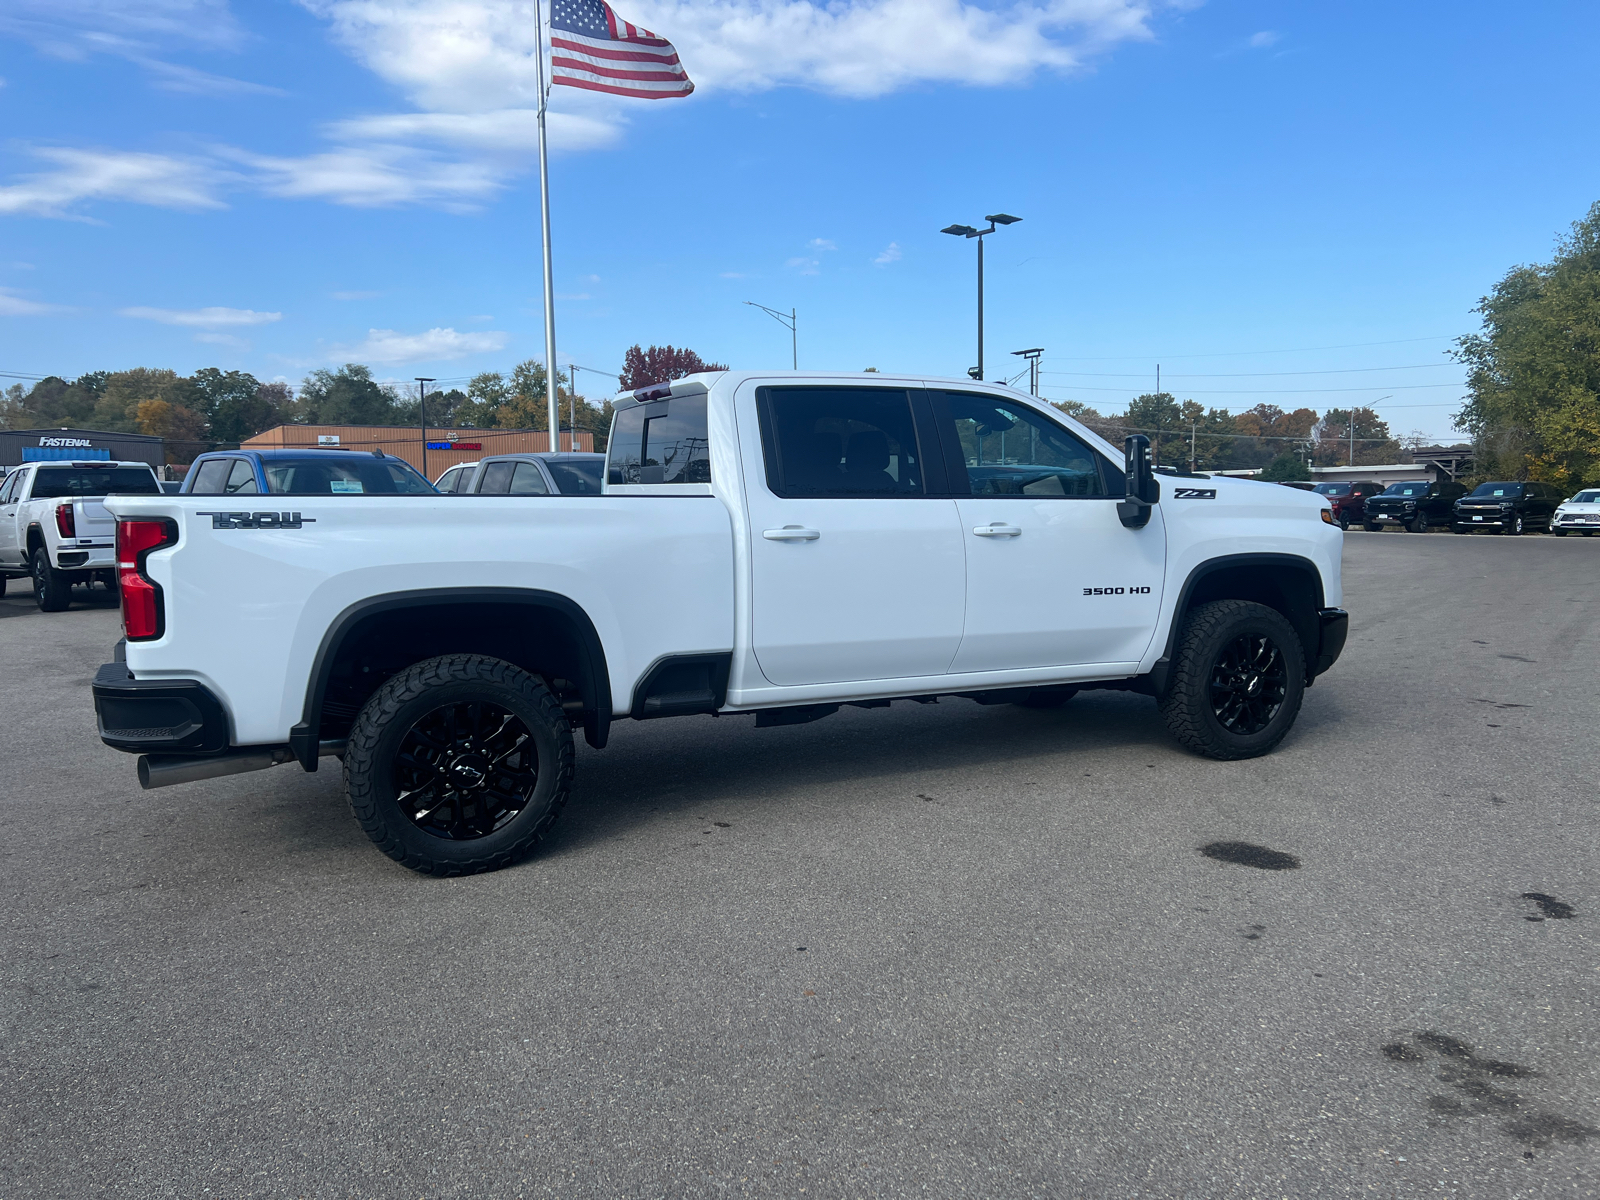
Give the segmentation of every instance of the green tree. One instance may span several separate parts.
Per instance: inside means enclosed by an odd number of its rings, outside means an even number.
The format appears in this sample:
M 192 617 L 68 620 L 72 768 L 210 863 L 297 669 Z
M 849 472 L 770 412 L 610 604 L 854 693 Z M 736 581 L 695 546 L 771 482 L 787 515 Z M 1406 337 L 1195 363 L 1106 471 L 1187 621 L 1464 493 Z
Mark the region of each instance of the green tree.
M 219 443 L 238 443 L 285 420 L 283 396 L 287 389 L 284 384 L 268 389 L 250 374 L 238 371 L 224 372 L 216 368 L 205 368 L 196 372 L 190 381 L 195 410 L 204 415 L 209 425 L 210 438 Z
M 299 398 L 294 407 L 295 421 L 306 424 L 390 425 L 412 422 L 416 414 L 415 401 L 407 415 L 400 397 L 392 386 L 379 384 L 372 379 L 370 369 L 364 365 L 351 363 L 334 372 L 323 369 L 313 371 L 302 381 Z
M 1482 317 L 1480 332 L 1458 339 L 1454 357 L 1469 367 L 1467 399 L 1454 419 L 1475 438 L 1475 474 L 1490 478 L 1536 478 L 1569 490 L 1600 483 L 1600 201 L 1558 243 L 1551 263 L 1513 267 L 1473 309 Z
M 1300 481 L 1309 480 L 1310 475 L 1304 460 L 1300 455 L 1290 452 L 1277 454 L 1263 469 L 1258 478 L 1269 481 Z
M 161 368 L 136 368 L 106 374 L 90 418 L 93 428 L 114 432 L 138 432 L 138 406 L 145 401 L 158 400 L 193 410 L 197 406 L 190 381 L 171 369 Z
M 1182 461 L 1187 464 L 1187 424 L 1184 420 L 1181 407 L 1170 392 L 1138 395 L 1129 405 L 1123 419 L 1127 433 L 1142 433 L 1151 439 L 1154 462 L 1158 464 Z M 1180 427 L 1185 434 L 1182 454 L 1173 447 L 1172 443 Z
M 1351 410 L 1330 409 L 1313 429 L 1314 461 L 1321 466 L 1351 465 L 1353 434 L 1354 466 L 1398 462 L 1402 449 L 1392 435 L 1387 423 L 1370 408 L 1359 407 Z

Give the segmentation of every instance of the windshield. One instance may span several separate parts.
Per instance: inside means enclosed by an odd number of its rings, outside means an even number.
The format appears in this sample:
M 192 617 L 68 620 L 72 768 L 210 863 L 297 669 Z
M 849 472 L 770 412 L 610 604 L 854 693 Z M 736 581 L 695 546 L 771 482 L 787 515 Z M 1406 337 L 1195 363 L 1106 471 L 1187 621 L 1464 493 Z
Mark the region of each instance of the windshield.
M 604 458 L 598 456 L 591 460 L 575 459 L 546 459 L 545 464 L 553 477 L 560 493 L 567 495 L 600 495 Z
M 1582 491 L 1575 495 L 1570 502 L 1575 503 L 1600 503 L 1600 489 Z
M 1383 494 L 1387 496 L 1414 497 L 1421 497 L 1427 494 L 1429 485 L 1421 482 L 1403 482 L 1394 484 L 1387 488 Z
M 31 494 L 33 498 L 94 497 L 111 494 L 161 494 L 159 483 L 150 468 L 134 467 L 48 467 L 39 469 L 34 480 Z
M 1345 484 L 1319 483 L 1312 489 L 1318 494 L 1335 497 L 1347 496 L 1351 494 L 1351 485 Z
M 1491 482 L 1480 484 L 1471 494 L 1471 498 L 1495 498 L 1499 497 L 1510 498 L 1520 497 L 1523 493 L 1523 485 L 1519 483 L 1505 482 Z
M 401 460 L 352 454 L 347 458 L 320 458 L 308 460 L 275 460 L 263 463 L 270 493 L 289 495 L 370 494 L 432 494 L 436 491 L 424 478 Z

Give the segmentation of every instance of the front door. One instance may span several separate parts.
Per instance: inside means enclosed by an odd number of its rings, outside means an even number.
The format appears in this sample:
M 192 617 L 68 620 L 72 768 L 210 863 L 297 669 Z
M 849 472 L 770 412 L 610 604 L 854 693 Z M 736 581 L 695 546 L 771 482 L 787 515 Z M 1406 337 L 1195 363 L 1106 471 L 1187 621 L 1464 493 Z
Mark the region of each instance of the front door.
M 27 469 L 19 469 L 12 472 L 0 487 L 0 564 L 15 566 L 23 561 L 22 548 L 25 544 L 17 527 L 20 498 L 27 489 Z
M 1124 528 L 1116 511 L 1123 487 L 1109 463 L 1064 425 L 1025 403 L 979 393 L 933 392 L 934 409 L 949 450 L 945 457 L 955 490 L 971 493 L 956 500 L 967 560 L 964 634 L 951 671 L 964 672 L 1108 664 L 1120 668 L 1139 662 L 1150 644 L 1160 610 L 1165 570 L 1165 534 L 1158 505 L 1143 529 Z
M 961 640 L 965 572 L 963 541 L 953 498 L 929 495 L 928 455 L 938 453 L 925 417 L 920 440 L 912 403 L 923 403 L 920 391 L 902 387 L 796 386 L 754 387 L 738 396 L 737 411 L 743 438 L 751 542 L 753 650 L 764 677 L 781 687 L 943 675 Z

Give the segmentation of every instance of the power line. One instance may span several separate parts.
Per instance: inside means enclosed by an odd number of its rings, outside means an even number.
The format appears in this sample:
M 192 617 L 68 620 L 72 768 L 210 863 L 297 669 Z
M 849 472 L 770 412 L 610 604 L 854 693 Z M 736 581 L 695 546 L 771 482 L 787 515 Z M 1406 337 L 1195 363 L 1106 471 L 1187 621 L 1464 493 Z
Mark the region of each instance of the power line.
M 1189 394 L 1226 395 L 1261 394 L 1265 395 L 1310 394 L 1407 390 L 1415 390 L 1433 388 L 1464 388 L 1465 384 L 1456 382 L 1430 384 L 1335 388 L 1202 389 L 1182 389 Z M 1060 385 L 1075 391 L 1094 391 L 1127 394 L 1140 392 L 1137 388 L 1119 388 L 1084 385 Z
M 1408 344 L 1430 341 L 1455 340 L 1455 335 L 1440 335 L 1440 336 L 1372 342 L 1272 350 L 1237 352 L 1209 352 L 1189 355 L 1159 354 L 1083 357 L 1062 357 L 1057 361 L 1106 361 L 1159 360 L 1163 361 L 1196 358 L 1221 357 L 1242 357 L 1378 346 Z

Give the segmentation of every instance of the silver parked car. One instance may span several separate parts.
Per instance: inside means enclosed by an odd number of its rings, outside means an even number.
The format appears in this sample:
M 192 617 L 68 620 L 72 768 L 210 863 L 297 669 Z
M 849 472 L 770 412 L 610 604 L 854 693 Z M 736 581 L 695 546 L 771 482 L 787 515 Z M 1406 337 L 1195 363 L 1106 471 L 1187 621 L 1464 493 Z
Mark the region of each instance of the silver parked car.
M 1566 536 L 1570 532 L 1580 532 L 1589 537 L 1600 532 L 1600 489 L 1591 488 L 1582 490 L 1569 499 L 1562 502 L 1556 509 L 1550 520 L 1550 531 L 1558 537 Z
M 445 470 L 434 482 L 435 489 L 441 493 L 454 494 L 470 491 L 478 462 L 456 464 Z
M 457 489 L 457 493 L 516 495 L 600 495 L 605 455 L 597 453 L 556 452 L 511 454 L 488 457 L 477 463 L 470 483 Z

